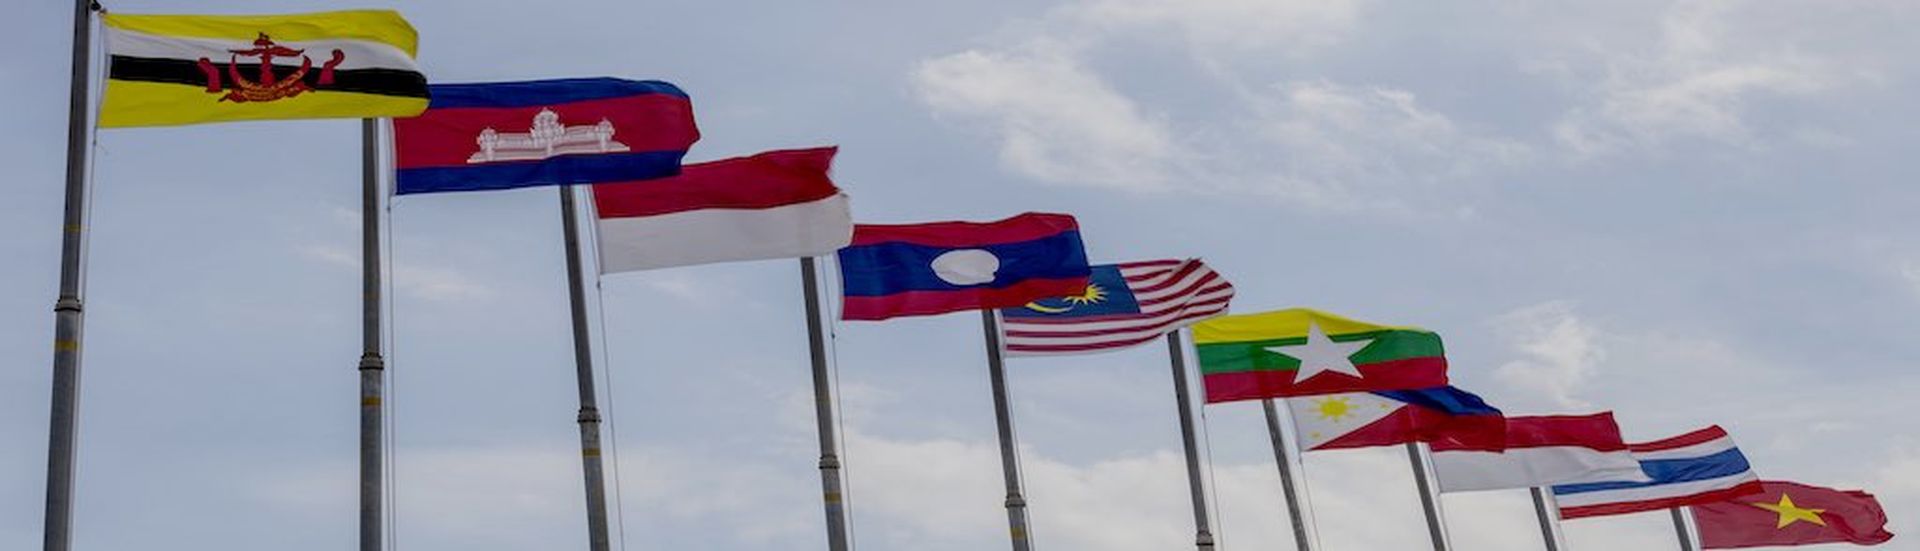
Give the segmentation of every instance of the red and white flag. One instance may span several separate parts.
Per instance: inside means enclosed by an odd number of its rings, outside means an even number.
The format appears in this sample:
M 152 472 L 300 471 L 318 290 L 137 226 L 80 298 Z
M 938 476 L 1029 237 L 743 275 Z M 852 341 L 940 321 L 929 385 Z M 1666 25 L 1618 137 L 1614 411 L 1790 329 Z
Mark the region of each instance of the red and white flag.
M 679 176 L 650 181 L 592 185 L 597 214 L 600 269 L 602 274 L 721 262 L 802 257 L 829 254 L 849 244 L 853 227 L 847 198 L 828 176 L 837 147 L 787 150 L 684 166 Z
M 1003 338 L 1008 355 L 1019 356 L 1075 354 L 1121 349 L 1146 343 L 1194 322 L 1225 313 L 1234 294 L 1234 286 L 1197 259 L 1136 262 L 1093 267 L 1088 287 L 1078 295 L 1036 301 L 1021 307 L 1001 309 Z
M 1612 414 L 1608 412 L 1593 415 L 1508 417 L 1505 452 L 1461 449 L 1449 442 L 1434 442 L 1432 456 L 1439 487 L 1444 492 L 1509 489 L 1596 482 L 1648 482 L 1653 480 L 1645 474 L 1625 443 Z

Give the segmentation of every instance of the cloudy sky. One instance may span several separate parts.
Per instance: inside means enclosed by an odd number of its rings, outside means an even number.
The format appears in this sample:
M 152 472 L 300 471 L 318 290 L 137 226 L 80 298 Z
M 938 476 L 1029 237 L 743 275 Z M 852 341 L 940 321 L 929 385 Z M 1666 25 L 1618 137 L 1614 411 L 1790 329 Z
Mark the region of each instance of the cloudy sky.
M 1764 477 L 1877 492 L 1904 539 L 1920 528 L 1920 338 L 1920 193 L 1913 186 L 1920 6 L 1905 0 L 1664 1 L 1092 0 L 936 2 L 476 2 L 395 3 L 422 32 L 422 64 L 438 82 L 602 75 L 673 80 L 692 93 L 704 133 L 695 160 L 824 143 L 844 147 L 835 173 L 864 221 L 986 220 L 1032 209 L 1077 213 L 1097 261 L 1202 256 L 1239 285 L 1238 311 L 1310 305 L 1369 320 L 1427 326 L 1446 336 L 1456 381 L 1512 413 L 1617 410 L 1628 439 L 1649 440 L 1716 423 L 1730 429 Z M 353 121 L 305 121 L 105 132 L 97 139 L 75 549 L 349 549 L 355 537 L 358 321 L 358 127 Z M 507 550 L 584 548 L 572 372 L 555 191 L 537 190 L 403 198 L 392 206 L 392 350 L 399 549 Z M 618 465 L 618 514 L 626 549 L 824 550 L 797 266 L 789 260 L 608 276 L 593 296 Z M 974 551 L 1005 546 L 993 425 L 976 316 L 840 325 L 835 343 L 857 547 L 875 550 Z M 1051 550 L 1164 551 L 1190 545 L 1192 532 L 1164 348 L 1013 364 L 1010 370 L 1038 546 Z M 61 2 L 23 2 L 0 25 L 0 102 L 9 107 L 0 158 L 11 171 L 0 215 L 0 491 L 0 549 L 36 549 L 40 536 L 53 301 L 56 291 L 69 18 Z M 1417 549 L 1425 539 L 1406 461 L 1396 449 L 1309 456 L 1307 483 L 1325 550 Z M 1233 403 L 1205 410 L 1221 537 L 1230 549 L 1291 549 L 1258 405 Z M 1541 549 L 1524 491 L 1446 497 L 1444 505 L 1460 550 Z M 1674 549 L 1665 516 L 1649 515 L 1568 523 L 1574 549 Z M 321 1 L 125 1 L 108 2 L 120 12 L 291 12 L 334 7 Z

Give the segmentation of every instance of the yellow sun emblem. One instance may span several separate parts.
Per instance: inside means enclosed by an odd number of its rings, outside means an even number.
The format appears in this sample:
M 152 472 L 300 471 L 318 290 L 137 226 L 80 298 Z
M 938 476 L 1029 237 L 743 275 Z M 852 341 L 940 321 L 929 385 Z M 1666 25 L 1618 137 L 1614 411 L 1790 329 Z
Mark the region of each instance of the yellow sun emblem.
M 1049 314 L 1056 314 L 1068 312 L 1081 305 L 1096 304 L 1106 301 L 1109 295 L 1105 289 L 1095 284 L 1090 284 L 1081 294 L 1059 298 L 1063 306 L 1048 306 L 1038 301 L 1027 303 L 1026 308 L 1039 312 Z
M 1348 398 L 1339 397 L 1321 400 L 1315 403 L 1317 415 L 1322 419 L 1333 421 L 1341 421 L 1352 414 L 1353 407 Z

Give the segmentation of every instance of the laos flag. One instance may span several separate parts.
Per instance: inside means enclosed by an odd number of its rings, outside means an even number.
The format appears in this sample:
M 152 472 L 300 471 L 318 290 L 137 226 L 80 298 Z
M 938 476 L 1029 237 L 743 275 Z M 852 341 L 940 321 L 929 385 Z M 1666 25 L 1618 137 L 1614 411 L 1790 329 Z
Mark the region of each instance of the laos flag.
M 843 320 L 882 320 L 894 317 L 932 315 L 967 310 L 1008 308 L 1047 298 L 1083 294 L 1092 273 L 1074 217 L 1062 214 L 1028 213 L 1004 220 L 984 223 L 951 222 L 899 225 L 856 225 L 851 245 L 838 252 L 843 292 Z
M 608 77 L 517 82 L 432 85 L 430 107 L 418 117 L 393 120 L 396 194 L 506 189 L 542 185 L 609 183 L 652 179 L 677 175 L 685 153 L 699 137 L 687 94 L 668 82 L 612 79 Z

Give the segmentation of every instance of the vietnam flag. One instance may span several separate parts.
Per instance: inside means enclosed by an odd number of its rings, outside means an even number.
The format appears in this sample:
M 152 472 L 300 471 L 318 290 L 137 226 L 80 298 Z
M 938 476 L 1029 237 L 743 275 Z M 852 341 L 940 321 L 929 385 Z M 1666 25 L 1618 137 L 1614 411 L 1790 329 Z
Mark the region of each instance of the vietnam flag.
M 1879 503 L 1871 494 L 1859 490 L 1844 491 L 1789 482 L 1765 481 L 1761 492 L 1718 503 L 1692 506 L 1704 547 L 1708 549 L 1728 549 L 1767 546 L 1789 546 L 1828 543 L 1850 543 L 1862 545 L 1876 545 L 1891 540 L 1893 535 L 1885 530 L 1887 518 Z

